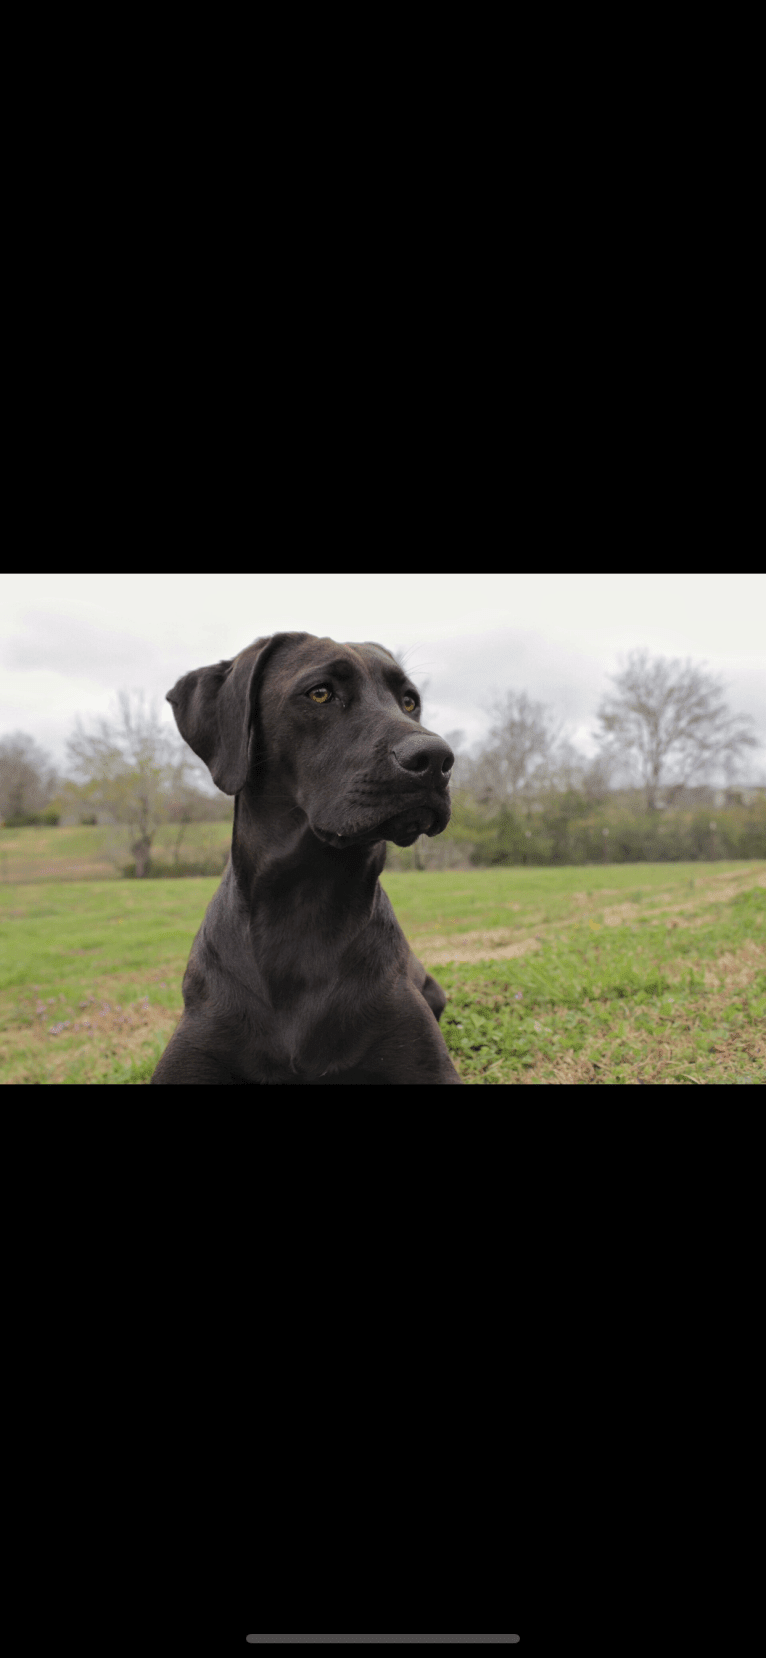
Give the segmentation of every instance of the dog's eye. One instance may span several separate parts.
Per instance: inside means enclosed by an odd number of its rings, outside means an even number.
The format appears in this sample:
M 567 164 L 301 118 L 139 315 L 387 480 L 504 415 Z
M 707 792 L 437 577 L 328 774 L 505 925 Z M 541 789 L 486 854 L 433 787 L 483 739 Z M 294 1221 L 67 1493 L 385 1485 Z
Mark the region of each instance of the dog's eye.
M 406 712 L 410 713 L 415 711 L 418 705 L 416 699 L 408 693 L 405 693 L 403 697 L 403 705 Z
M 327 686 L 321 685 L 311 689 L 308 694 L 311 699 L 318 704 L 324 704 L 330 700 L 333 694 L 331 689 Z

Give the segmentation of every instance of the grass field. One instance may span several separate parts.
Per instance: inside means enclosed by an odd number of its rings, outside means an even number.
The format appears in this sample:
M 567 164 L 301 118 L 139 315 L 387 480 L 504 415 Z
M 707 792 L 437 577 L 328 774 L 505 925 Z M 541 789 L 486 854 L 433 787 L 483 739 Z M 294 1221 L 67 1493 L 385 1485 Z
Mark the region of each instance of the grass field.
M 450 997 L 441 1025 L 454 1060 L 466 1083 L 721 1083 L 766 1081 L 766 862 L 700 863 L 477 870 L 384 875 L 384 882 L 414 949 L 441 980 Z M 217 880 L 76 880 L 69 869 L 64 880 L 0 884 L 0 1080 L 8 1084 L 146 1083 L 181 1011 L 180 984 L 192 939 Z

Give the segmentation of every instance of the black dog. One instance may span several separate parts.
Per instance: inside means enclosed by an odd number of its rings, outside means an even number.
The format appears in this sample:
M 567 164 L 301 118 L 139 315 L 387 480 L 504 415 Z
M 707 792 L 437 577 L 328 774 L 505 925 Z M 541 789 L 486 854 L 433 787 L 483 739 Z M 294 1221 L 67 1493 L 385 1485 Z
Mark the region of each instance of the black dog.
M 446 994 L 411 953 L 378 877 L 384 866 L 386 839 L 407 847 L 422 833 L 439 834 L 450 820 L 448 785 L 454 756 L 444 740 L 420 727 L 420 696 L 392 655 L 377 643 L 340 644 L 303 633 L 280 633 L 257 640 L 234 659 L 187 674 L 168 695 L 181 734 L 208 766 L 219 789 L 236 796 L 230 863 L 193 944 L 183 983 L 185 1012 L 151 1079 L 156 1084 L 284 1083 L 301 1084 L 461 1083 L 438 1026 Z

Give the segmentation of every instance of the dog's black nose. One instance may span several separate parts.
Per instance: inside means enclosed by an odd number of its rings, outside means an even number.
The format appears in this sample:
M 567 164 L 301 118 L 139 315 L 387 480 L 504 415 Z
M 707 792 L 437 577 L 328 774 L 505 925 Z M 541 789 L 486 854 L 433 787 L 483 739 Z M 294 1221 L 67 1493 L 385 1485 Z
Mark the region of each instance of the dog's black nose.
M 454 756 L 448 744 L 441 738 L 433 734 L 420 732 L 403 738 L 392 751 L 394 760 L 403 770 L 437 786 L 446 786 L 454 763 Z

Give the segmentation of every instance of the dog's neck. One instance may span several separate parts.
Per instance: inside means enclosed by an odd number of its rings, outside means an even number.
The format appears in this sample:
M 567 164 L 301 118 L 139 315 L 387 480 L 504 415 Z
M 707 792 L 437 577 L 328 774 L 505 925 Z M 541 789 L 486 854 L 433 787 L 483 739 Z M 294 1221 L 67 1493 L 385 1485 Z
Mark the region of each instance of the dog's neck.
M 337 849 L 320 841 L 312 831 L 305 813 L 286 796 L 279 800 L 247 787 L 236 796 L 231 854 L 231 869 L 236 885 L 249 908 L 269 913 L 277 906 L 283 918 L 294 907 L 319 915 L 331 908 L 337 917 L 353 918 L 357 925 L 374 912 L 379 877 L 386 863 L 386 841 Z

